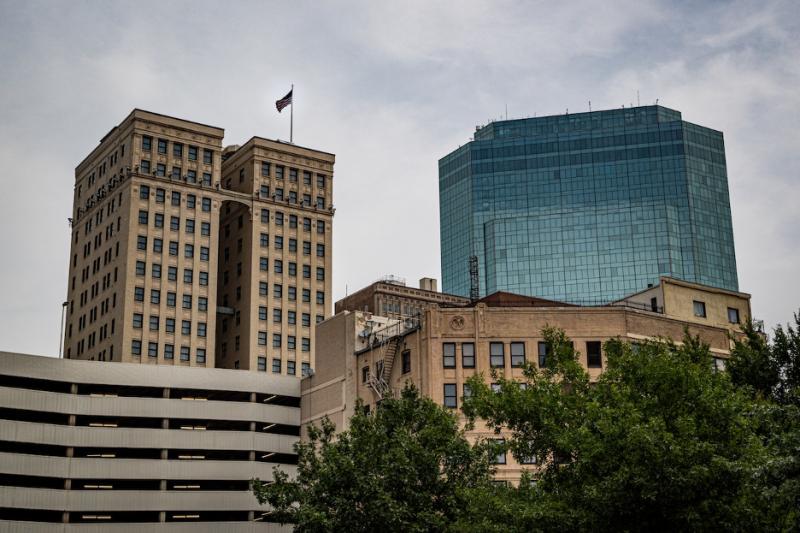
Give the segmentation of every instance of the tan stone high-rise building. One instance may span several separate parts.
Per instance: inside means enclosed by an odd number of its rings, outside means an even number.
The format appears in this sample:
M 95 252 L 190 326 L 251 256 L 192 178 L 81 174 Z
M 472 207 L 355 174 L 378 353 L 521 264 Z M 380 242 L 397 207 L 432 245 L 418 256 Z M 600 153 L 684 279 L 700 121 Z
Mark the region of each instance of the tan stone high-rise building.
M 313 364 L 313 343 L 315 324 L 331 314 L 332 179 L 334 155 L 291 144 L 254 137 L 242 146 L 223 147 L 223 129 L 136 109 L 100 141 L 100 145 L 76 168 L 69 279 L 63 354 L 66 358 L 250 369 L 292 375 Z

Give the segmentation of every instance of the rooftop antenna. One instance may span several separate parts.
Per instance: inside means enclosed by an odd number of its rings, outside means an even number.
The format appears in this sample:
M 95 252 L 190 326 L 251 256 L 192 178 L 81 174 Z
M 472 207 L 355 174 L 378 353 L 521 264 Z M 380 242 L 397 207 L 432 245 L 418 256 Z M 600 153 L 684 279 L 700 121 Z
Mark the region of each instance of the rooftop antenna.
M 659 100 L 657 97 L 656 100 L 655 104 L 658 105 L 659 101 Z
M 475 255 L 471 255 L 469 258 L 470 291 L 470 300 L 473 302 L 477 301 L 480 297 L 479 283 L 478 264 L 478 257 Z
M 589 107 L 589 112 L 591 112 L 591 100 L 588 101 Z
M 640 102 L 639 91 L 637 88 L 637 107 L 640 106 Z
M 568 108 L 566 108 L 566 109 L 566 113 L 568 116 L 569 112 Z

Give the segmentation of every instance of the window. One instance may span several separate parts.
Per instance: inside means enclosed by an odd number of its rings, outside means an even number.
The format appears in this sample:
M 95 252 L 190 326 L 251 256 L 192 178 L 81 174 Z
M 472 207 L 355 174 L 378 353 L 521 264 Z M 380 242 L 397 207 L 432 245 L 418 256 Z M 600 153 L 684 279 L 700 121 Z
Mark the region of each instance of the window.
M 316 249 L 316 255 L 319 257 L 324 257 L 325 255 L 325 245 L 323 244 L 317 244 Z
M 587 363 L 588 368 L 602 368 L 601 345 L 601 341 L 587 341 L 586 343 Z
M 490 345 L 490 366 L 494 368 L 503 367 L 505 366 L 504 355 L 504 344 L 500 342 L 491 342 Z
M 297 264 L 294 262 L 290 262 L 288 271 L 290 276 L 295 277 L 297 273 Z
M 156 342 L 149 342 L 148 345 L 148 356 L 151 357 L 157 357 L 158 355 L 158 343 Z
M 158 213 L 154 215 L 154 224 L 156 228 L 162 228 L 164 223 L 164 215 L 159 213 Z
M 174 345 L 170 344 L 165 344 L 164 349 L 164 358 L 167 359 L 173 359 L 174 357 Z
M 159 317 L 158 315 L 154 315 L 149 317 L 149 329 L 153 331 L 158 331 L 159 329 Z
M 401 364 L 403 374 L 409 373 L 411 370 L 411 354 L 409 350 L 404 350 L 401 354 L 401 358 L 402 366 Z
M 189 258 L 190 259 L 194 257 L 194 245 L 190 244 L 185 244 L 185 255 L 184 253 L 185 258 Z
M 195 220 L 193 219 L 187 219 L 186 222 L 186 233 L 189 234 L 194 234 L 195 232 Z
M 135 313 L 133 314 L 132 323 L 132 327 L 137 329 L 141 329 L 143 324 L 143 315 L 139 313 Z
M 701 301 L 693 301 L 694 316 L 706 318 L 706 310 L 705 303 Z
M 195 209 L 196 205 L 196 195 L 192 194 L 187 194 L 187 198 L 186 205 L 188 209 Z M 194 171 L 189 171 L 192 172 Z
M 303 244 L 303 255 L 310 255 L 311 253 L 311 243 L 308 241 L 304 241 Z
M 310 339 L 308 338 L 303 337 L 302 339 L 301 337 L 301 350 L 304 352 L 309 352 L 310 350 Z
M 189 320 L 182 320 L 182 324 L 181 333 L 184 335 L 190 335 L 191 333 L 191 321 Z
M 739 310 L 736 308 L 730 308 L 730 306 L 727 310 L 728 318 L 729 323 L 735 324 L 739 324 L 740 323 L 740 319 Z
M 547 364 L 547 357 L 549 354 L 549 345 L 545 342 L 538 342 L 538 364 L 540 368 L 546 368 Z
M 284 218 L 284 214 L 281 212 L 276 212 L 275 215 L 275 222 L 276 226 L 283 226 Z M 280 191 L 280 189 L 277 190 Z
M 167 295 L 167 306 L 170 307 L 175 307 L 176 305 L 176 293 L 174 292 L 168 292 Z
M 174 333 L 175 331 L 175 319 L 173 318 L 166 318 L 165 323 L 165 331 L 168 333 Z
M 158 139 L 158 153 L 161 154 L 166 154 L 167 152 L 167 140 L 163 139 Z
M 446 383 L 443 385 L 444 391 L 444 406 L 448 408 L 457 408 L 457 388 L 455 383 Z
M 273 322 L 278 323 L 282 322 L 282 310 L 279 308 L 274 308 L 273 311 Z
M 141 186 L 140 187 L 140 199 L 147 200 L 149 199 L 150 190 L 149 186 L 143 185 Z
M 307 303 L 310 302 L 310 289 L 302 289 L 302 301 Z
M 182 297 L 182 308 L 187 309 L 191 309 L 192 307 L 192 295 L 188 294 L 184 294 Z
M 203 152 L 203 163 L 206 164 L 212 164 L 213 160 L 213 151 L 209 149 L 204 149 Z
M 209 248 L 204 246 L 201 246 L 200 251 L 200 260 L 206 262 L 210 261 L 209 260 L 210 252 L 209 253 Z
M 296 252 L 297 250 L 297 240 L 293 238 L 289 238 L 289 251 L 292 252 Z
M 514 367 L 522 367 L 525 362 L 525 346 L 523 342 L 513 342 L 510 344 L 511 366 Z
M 281 372 L 282 363 L 281 359 L 277 358 L 273 358 L 272 361 L 272 372 L 280 374 Z
M 134 292 L 134 297 L 135 301 L 143 302 L 144 300 L 144 288 L 142 287 L 135 287 Z
M 268 247 L 269 243 L 269 235 L 265 233 L 261 233 L 260 236 L 260 240 L 259 242 L 261 247 Z
M 292 360 L 288 360 L 290 361 L 287 361 L 287 374 L 291 375 L 295 375 L 296 373 L 296 362 Z
M 455 343 L 443 343 L 443 368 L 456 368 Z
M 210 212 L 211 210 L 211 199 L 207 197 L 203 197 L 202 200 L 202 211 L 205 212 Z
M 289 178 L 290 182 L 297 182 L 298 180 L 298 169 L 294 168 L 290 168 L 289 171 Z
M 273 297 L 278 299 L 282 298 L 282 285 L 280 284 L 274 284 L 273 289 Z
M 131 345 L 131 351 L 132 355 L 137 356 L 141 355 L 141 341 L 139 340 L 132 340 Z
M 301 365 L 301 376 L 305 377 L 311 375 L 311 370 L 310 363 L 306 362 L 302 362 Z
M 296 301 L 296 287 L 294 286 L 289 286 L 288 289 L 288 300 L 291 301 Z
M 156 168 L 156 176 L 160 177 L 164 177 L 166 174 L 166 165 L 162 163 L 157 163 Z
M 281 334 L 277 333 L 273 333 L 273 342 L 272 344 L 274 348 L 280 348 L 282 344 L 282 338 Z
M 148 215 L 149 215 L 148 211 L 144 210 L 140 210 L 139 213 L 138 217 L 138 221 L 140 225 L 147 225 L 148 223 Z
M 302 313 L 301 318 L 301 325 L 304 327 L 310 327 L 310 314 L 306 313 Z
M 193 280 L 193 269 L 184 269 L 183 278 L 184 283 L 187 283 L 191 284 Z
M 283 264 L 282 260 L 277 259 L 273 261 L 273 265 L 274 273 L 278 274 L 282 274 L 283 270 Z
M 325 271 L 323 267 L 317 267 L 316 272 L 316 279 L 319 281 L 324 281 L 325 277 Z
M 165 201 L 165 195 L 166 191 L 164 189 L 158 188 L 156 190 L 156 194 L 155 198 L 157 203 L 164 203 Z
M 257 370 L 259 371 L 266 372 L 266 357 L 258 357 L 257 360 Z
M 151 151 L 152 141 L 152 137 L 148 136 L 143 136 L 142 139 L 141 143 L 141 147 L 143 151 Z
M 494 444 L 497 448 L 497 454 L 492 462 L 495 464 L 506 464 L 506 460 L 505 439 L 492 439 Z
M 261 165 L 261 175 L 264 177 L 268 177 L 270 174 L 270 163 L 268 162 L 262 162 Z
M 275 171 L 275 178 L 281 180 L 285 179 L 284 178 L 284 173 L 285 167 L 283 166 L 277 166 L 276 164 Z
M 198 147 L 196 146 L 191 146 L 191 144 L 188 148 L 188 160 L 192 161 L 197 160 L 198 154 Z
M 172 171 L 171 178 L 176 180 L 180 179 L 181 172 L 181 168 L 176 166 L 173 166 Z
M 152 273 L 152 278 L 156 279 L 161 278 L 161 265 L 159 264 L 153 264 L 151 268 L 152 268 L 151 275 Z
M 474 343 L 462 343 L 462 368 L 475 368 L 475 356 Z
M 264 347 L 267 343 L 267 332 L 263 331 L 259 331 L 258 334 L 258 341 L 257 341 L 259 345 L 264 345 Z
M 262 296 L 267 296 L 268 294 L 268 284 L 265 282 L 259 282 L 259 295 Z
M 171 194 L 171 205 L 174 206 L 180 206 L 181 204 L 181 193 L 177 191 L 173 191 Z
M 283 237 L 281 236 L 275 236 L 274 239 L 274 246 L 276 250 L 282 250 L 283 248 Z
M 155 289 L 151 289 L 151 296 L 150 300 L 151 304 L 156 304 L 156 305 L 160 304 L 160 290 Z
M 168 269 L 168 280 L 171 281 L 177 281 L 177 271 L 178 271 L 177 267 L 173 266 L 169 266 Z
M 178 242 L 176 241 L 170 241 L 169 246 L 169 255 L 172 256 L 177 256 L 178 254 Z
M 178 231 L 180 226 L 180 218 L 175 216 L 172 216 L 170 220 L 170 230 L 174 231 Z
M 208 272 L 203 271 L 199 271 L 199 285 L 202 286 L 207 286 L 208 284 Z
M 268 224 L 269 222 L 269 210 L 267 209 L 262 209 L 260 215 L 261 223 Z
M 141 160 L 140 165 L 140 170 L 142 174 L 149 174 L 150 172 L 150 161 L 146 160 Z
M 362 375 L 362 383 L 367 383 L 367 382 L 369 378 L 369 366 L 364 366 L 361 373 Z
M 180 360 L 183 361 L 189 361 L 190 359 L 190 348 L 187 346 L 181 346 L 180 355 Z
M 147 246 L 147 237 L 145 236 L 141 236 L 141 235 L 137 237 L 137 249 L 140 250 L 146 250 Z
M 199 322 L 197 328 L 197 335 L 200 337 L 206 337 L 207 327 L 206 323 L 203 322 Z
M 163 240 L 159 238 L 154 238 L 153 241 L 153 252 L 156 253 L 162 253 L 163 247 Z
M 319 209 L 324 209 L 324 197 L 318 197 L 320 196 L 316 197 L 316 208 Z
M 206 350 L 203 348 L 198 348 L 196 354 L 196 362 L 201 364 L 205 364 L 206 360 Z
M 201 235 L 204 236 L 210 236 L 211 231 L 209 222 L 201 222 Z
M 323 305 L 325 300 L 324 299 L 324 292 L 320 291 L 316 291 L 316 303 L 320 305 Z
M 179 143 L 173 143 L 173 156 L 175 157 L 182 158 L 183 152 L 183 144 Z

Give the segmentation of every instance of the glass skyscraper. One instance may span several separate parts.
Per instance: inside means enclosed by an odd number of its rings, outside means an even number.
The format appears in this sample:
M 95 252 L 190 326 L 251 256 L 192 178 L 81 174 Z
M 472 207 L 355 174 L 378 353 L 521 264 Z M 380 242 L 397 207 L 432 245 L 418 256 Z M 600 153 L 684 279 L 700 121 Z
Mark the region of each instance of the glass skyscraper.
M 440 212 L 443 291 L 468 297 L 470 290 L 469 256 L 477 255 L 480 296 L 500 290 L 568 302 L 590 304 L 605 303 L 656 284 L 662 275 L 736 291 L 738 286 L 723 138 L 723 133 L 683 121 L 679 112 L 658 105 L 496 122 L 477 129 L 473 140 L 439 160 Z

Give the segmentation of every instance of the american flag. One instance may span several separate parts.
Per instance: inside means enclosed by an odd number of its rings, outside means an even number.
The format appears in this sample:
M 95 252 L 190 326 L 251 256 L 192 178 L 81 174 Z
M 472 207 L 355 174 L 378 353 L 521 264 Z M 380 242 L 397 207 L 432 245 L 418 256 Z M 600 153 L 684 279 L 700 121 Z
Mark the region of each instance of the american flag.
M 282 98 L 276 101 L 276 107 L 279 113 L 288 105 L 292 104 L 292 98 L 293 88 Z

